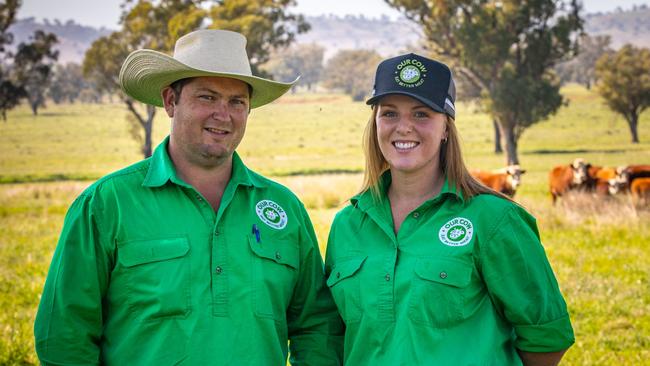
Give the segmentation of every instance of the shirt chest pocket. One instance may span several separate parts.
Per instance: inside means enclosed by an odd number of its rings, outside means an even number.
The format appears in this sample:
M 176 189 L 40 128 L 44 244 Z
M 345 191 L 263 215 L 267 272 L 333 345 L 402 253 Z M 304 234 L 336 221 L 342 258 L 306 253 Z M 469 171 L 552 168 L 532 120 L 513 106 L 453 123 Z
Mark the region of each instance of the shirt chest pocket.
M 360 257 L 347 258 L 335 261 L 327 281 L 327 286 L 329 287 L 342 319 L 347 323 L 361 320 L 360 280 L 358 274 L 365 261 L 368 256 L 358 256 Z
M 249 246 L 253 254 L 252 258 L 253 296 L 254 307 L 256 315 L 281 321 L 286 321 L 286 311 L 289 305 L 298 276 L 300 255 L 298 246 L 294 241 L 287 239 L 275 239 L 271 238 L 258 242 L 254 236 L 248 236 Z
M 415 265 L 411 296 L 409 302 L 409 316 L 412 321 L 440 328 L 452 326 L 464 319 L 466 290 L 471 281 L 473 266 L 469 263 L 455 259 L 444 258 L 442 259 L 418 259 Z
M 140 240 L 118 243 L 118 262 L 122 265 L 121 273 L 115 276 L 115 282 L 121 282 L 126 290 L 125 297 L 132 313 L 141 321 L 151 321 L 171 317 L 184 317 L 189 313 L 191 306 L 190 282 L 189 243 L 186 238 L 168 238 L 153 240 Z

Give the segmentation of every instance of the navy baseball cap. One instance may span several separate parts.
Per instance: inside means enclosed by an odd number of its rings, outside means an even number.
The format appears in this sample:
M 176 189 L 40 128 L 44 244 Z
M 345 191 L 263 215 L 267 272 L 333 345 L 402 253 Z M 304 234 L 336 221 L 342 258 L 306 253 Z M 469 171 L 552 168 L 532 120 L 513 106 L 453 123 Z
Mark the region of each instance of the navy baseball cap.
M 445 64 L 413 53 L 409 53 L 382 61 L 377 68 L 372 96 L 365 103 L 369 105 L 375 105 L 384 96 L 392 94 L 400 94 L 413 97 L 437 112 L 446 114 L 455 119 L 455 108 L 454 104 L 456 95 L 455 84 L 450 69 Z

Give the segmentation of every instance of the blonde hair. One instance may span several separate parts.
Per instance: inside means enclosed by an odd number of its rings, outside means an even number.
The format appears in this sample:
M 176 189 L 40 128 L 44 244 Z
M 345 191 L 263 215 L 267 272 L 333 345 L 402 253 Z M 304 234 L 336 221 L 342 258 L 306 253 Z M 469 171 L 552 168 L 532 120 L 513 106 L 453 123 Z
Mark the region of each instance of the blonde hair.
M 447 177 L 449 186 L 455 188 L 466 200 L 479 194 L 490 194 L 512 200 L 506 196 L 487 187 L 472 177 L 465 165 L 461 152 L 459 137 L 453 118 L 446 115 L 446 121 L 447 141 L 442 143 L 440 150 L 440 169 L 442 174 Z M 362 144 L 365 156 L 365 167 L 363 184 L 360 193 L 371 190 L 375 199 L 381 198 L 380 176 L 390 168 L 380 149 L 377 134 L 376 118 L 378 109 L 375 105 L 364 131 Z

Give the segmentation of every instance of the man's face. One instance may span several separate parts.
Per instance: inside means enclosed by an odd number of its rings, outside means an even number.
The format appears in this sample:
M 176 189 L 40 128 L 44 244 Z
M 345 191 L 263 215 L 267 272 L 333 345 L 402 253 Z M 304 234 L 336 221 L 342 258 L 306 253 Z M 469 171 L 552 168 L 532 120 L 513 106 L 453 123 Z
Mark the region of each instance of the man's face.
M 172 119 L 172 126 L 170 140 L 170 153 L 176 164 L 178 159 L 195 166 L 210 168 L 220 165 L 229 160 L 242 139 L 244 135 L 249 109 L 249 92 L 248 85 L 242 81 L 230 78 L 216 77 L 196 77 L 184 85 L 178 99 L 170 87 L 165 88 L 162 92 L 165 109 L 167 113 Z

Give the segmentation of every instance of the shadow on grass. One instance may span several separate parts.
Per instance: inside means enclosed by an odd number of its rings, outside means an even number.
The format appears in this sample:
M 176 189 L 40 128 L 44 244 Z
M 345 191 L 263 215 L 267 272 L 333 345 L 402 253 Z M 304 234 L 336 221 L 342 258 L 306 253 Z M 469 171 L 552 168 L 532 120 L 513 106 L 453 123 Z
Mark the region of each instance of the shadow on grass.
M 624 149 L 559 149 L 555 150 L 551 149 L 540 149 L 538 150 L 526 151 L 522 152 L 522 155 L 536 155 L 559 154 L 576 154 L 599 153 L 605 153 L 609 154 L 624 153 L 628 151 Z
M 268 176 L 282 177 L 287 176 L 319 175 L 342 174 L 358 174 L 364 171 L 361 169 L 303 169 L 305 170 L 300 170 L 284 172 L 274 172 Z
M 75 174 L 66 174 L 56 173 L 58 174 L 40 175 L 0 175 L 0 184 L 30 183 L 48 182 L 61 181 L 92 181 L 96 180 L 101 177 L 97 175 Z

